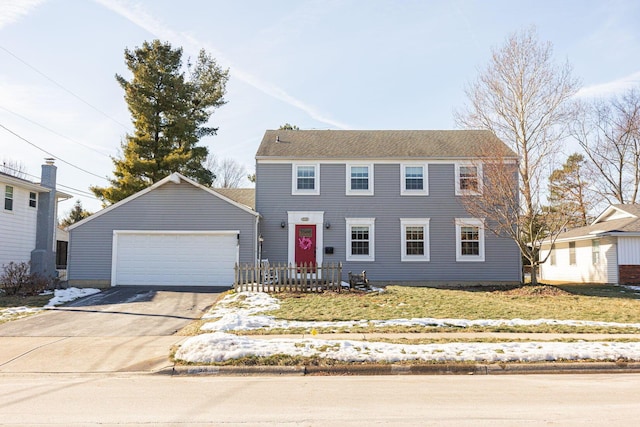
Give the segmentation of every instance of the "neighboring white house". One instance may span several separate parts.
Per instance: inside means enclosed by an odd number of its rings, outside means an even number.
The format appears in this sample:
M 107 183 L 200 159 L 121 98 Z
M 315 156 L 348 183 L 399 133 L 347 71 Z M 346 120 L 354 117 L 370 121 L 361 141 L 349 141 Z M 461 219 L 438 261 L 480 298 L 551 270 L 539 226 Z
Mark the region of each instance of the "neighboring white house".
M 582 283 L 640 284 L 640 205 L 619 204 L 610 206 L 588 226 L 573 229 L 559 235 L 554 244 L 544 244 L 541 249 L 540 258 L 549 256 L 545 263 L 540 266 L 540 280 L 547 280 Z
M 70 195 L 55 190 L 56 168 L 49 159 L 46 164 L 42 166 L 42 183 L 36 183 L 0 172 L 0 195 L 2 202 L 0 209 L 0 267 L 11 262 L 31 262 L 33 271 L 51 276 L 55 275 L 56 229 L 57 202 L 61 199 L 68 199 Z

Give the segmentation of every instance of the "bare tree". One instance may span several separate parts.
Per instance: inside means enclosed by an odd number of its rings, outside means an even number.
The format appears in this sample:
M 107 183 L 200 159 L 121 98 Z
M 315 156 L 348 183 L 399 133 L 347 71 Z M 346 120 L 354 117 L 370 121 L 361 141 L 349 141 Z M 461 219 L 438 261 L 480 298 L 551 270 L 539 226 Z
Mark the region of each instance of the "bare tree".
M 0 164 L 0 172 L 22 179 L 27 179 L 27 175 L 28 177 L 26 166 L 21 162 L 9 159 L 3 159 L 2 164 Z
M 472 217 L 485 219 L 485 227 L 495 235 L 512 239 L 518 247 L 523 257 L 531 267 L 531 285 L 537 284 L 537 267 L 547 260 L 539 258 L 540 248 L 543 243 L 549 241 L 553 244 L 557 237 L 567 224 L 567 213 L 564 209 L 565 205 L 553 210 L 541 208 L 532 215 L 525 211 L 519 197 L 518 180 L 518 160 L 496 147 L 479 148 L 479 153 L 474 162 L 477 169 L 482 171 L 482 183 L 480 191 L 463 194 L 460 200 L 465 209 Z
M 591 162 L 591 166 L 596 171 L 595 190 L 609 203 L 635 203 L 639 202 L 640 176 L 640 91 L 636 89 L 631 89 L 620 96 L 615 96 L 605 100 L 599 99 L 578 104 L 575 118 L 571 131 Z
M 245 176 L 247 176 L 245 168 L 236 161 L 230 158 L 227 158 L 220 161 L 215 156 L 209 155 L 203 165 L 214 174 L 213 187 L 222 188 L 238 188 Z
M 553 236 L 556 232 L 557 221 L 552 221 L 540 231 L 539 223 L 544 218 L 541 200 L 541 178 L 549 172 L 552 155 L 559 150 L 560 144 L 566 133 L 566 125 L 570 115 L 566 103 L 578 90 L 579 82 L 571 76 L 571 66 L 567 63 L 558 68 L 553 61 L 551 42 L 540 42 L 534 27 L 509 36 L 504 46 L 493 50 L 489 64 L 480 74 L 476 81 L 467 86 L 465 90 L 469 102 L 463 110 L 455 113 L 456 122 L 460 127 L 491 130 L 517 153 L 520 160 L 518 164 L 519 180 L 519 204 L 513 207 L 512 225 L 515 231 L 525 236 L 513 236 L 532 268 L 539 262 L 535 260 L 542 241 L 535 236 L 543 232 Z M 520 244 L 527 235 L 532 239 L 531 247 Z M 535 268 L 532 277 L 532 283 L 536 283 Z M 503 181 L 499 180 L 493 186 L 498 185 Z

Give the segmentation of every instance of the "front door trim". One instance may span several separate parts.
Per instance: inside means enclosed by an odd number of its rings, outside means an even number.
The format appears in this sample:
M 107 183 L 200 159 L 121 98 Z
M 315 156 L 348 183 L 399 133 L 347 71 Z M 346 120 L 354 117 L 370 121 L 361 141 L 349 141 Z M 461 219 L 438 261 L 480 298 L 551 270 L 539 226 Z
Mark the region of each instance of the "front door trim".
M 323 251 L 324 211 L 288 211 L 288 263 L 292 265 L 295 264 L 296 225 L 316 225 L 316 262 L 320 265 L 323 261 Z

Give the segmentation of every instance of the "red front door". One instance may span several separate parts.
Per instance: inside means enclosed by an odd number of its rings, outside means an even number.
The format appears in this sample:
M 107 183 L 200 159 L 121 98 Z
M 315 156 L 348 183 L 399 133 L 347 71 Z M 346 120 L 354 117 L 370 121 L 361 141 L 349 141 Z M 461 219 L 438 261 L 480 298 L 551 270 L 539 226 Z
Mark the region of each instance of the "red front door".
M 315 265 L 316 261 L 316 225 L 295 225 L 295 261 L 298 266 L 304 264 L 311 265 Z

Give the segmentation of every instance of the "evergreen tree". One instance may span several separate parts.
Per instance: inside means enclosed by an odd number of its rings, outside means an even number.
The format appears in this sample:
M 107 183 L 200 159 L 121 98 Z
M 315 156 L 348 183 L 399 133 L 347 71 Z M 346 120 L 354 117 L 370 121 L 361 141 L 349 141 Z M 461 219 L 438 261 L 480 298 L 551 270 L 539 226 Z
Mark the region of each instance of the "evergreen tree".
M 110 180 L 112 186 L 104 188 L 96 187 L 90 188 L 105 204 L 118 202 L 175 172 L 179 172 L 205 185 L 211 185 L 215 176 L 203 165 L 208 155 L 208 148 L 197 145 L 200 138 L 216 134 L 217 128 L 206 126 L 214 110 L 226 103 L 224 96 L 228 79 L 228 70 L 222 70 L 211 56 L 202 49 L 195 64 L 187 63 L 186 71 L 183 66 L 181 48 L 173 49 L 170 44 L 155 40 L 133 50 L 125 49 L 125 61 L 132 74 L 131 81 L 116 73 L 116 79 L 125 92 L 125 96 L 135 129 L 133 135 L 127 134 L 126 139 L 122 144 L 122 158 L 113 158 L 115 179 Z
M 284 123 L 286 124 L 280 126 L 279 129 L 280 130 L 300 130 L 300 128 L 296 125 L 292 125 L 288 123 Z
M 84 209 L 80 200 L 79 199 L 75 202 L 74 206 L 68 214 L 69 215 L 60 222 L 60 226 L 67 227 L 88 217 L 93 214 L 92 213 Z
M 590 183 L 586 179 L 586 161 L 583 155 L 575 153 L 568 157 L 566 161 L 561 168 L 554 170 L 549 177 L 549 198 L 550 208 L 567 216 L 568 221 L 567 226 L 571 228 L 583 226 L 588 224 L 588 213 L 592 204 L 588 195 Z

